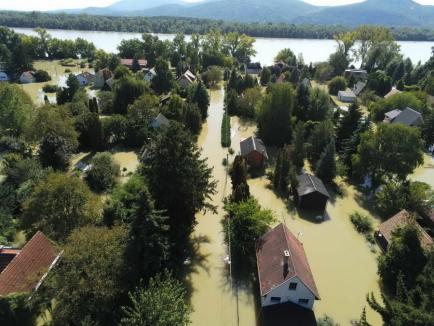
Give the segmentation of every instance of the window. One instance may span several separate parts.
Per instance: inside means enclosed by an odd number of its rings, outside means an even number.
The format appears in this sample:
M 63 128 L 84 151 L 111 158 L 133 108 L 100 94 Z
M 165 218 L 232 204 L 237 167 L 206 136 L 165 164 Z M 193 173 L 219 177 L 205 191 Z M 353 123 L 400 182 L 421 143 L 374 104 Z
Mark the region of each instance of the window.
M 279 297 L 271 297 L 270 301 L 273 302 L 280 302 L 281 300 L 281 298 Z
M 305 305 L 309 303 L 309 299 L 300 299 L 299 298 L 298 303 L 301 304 Z
M 295 282 L 290 282 L 289 285 L 289 290 L 296 290 L 297 288 L 297 283 Z

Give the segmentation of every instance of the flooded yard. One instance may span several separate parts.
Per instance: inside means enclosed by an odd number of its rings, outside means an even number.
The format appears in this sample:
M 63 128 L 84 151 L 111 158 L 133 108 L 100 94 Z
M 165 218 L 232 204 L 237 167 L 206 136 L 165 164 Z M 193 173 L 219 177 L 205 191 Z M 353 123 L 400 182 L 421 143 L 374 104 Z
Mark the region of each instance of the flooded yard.
M 34 61 L 34 68 L 37 70 L 46 70 L 53 80 L 47 82 L 37 83 L 21 84 L 21 86 L 29 95 L 32 99 L 34 103 L 38 105 L 44 103 L 44 95 L 48 95 L 47 96 L 51 103 L 55 103 L 56 99 L 56 93 L 44 93 L 42 89 L 46 85 L 56 85 L 60 87 L 66 86 L 66 81 L 67 77 L 70 73 L 77 74 L 81 72 L 88 71 L 93 73 L 93 69 L 85 68 L 80 68 L 79 64 L 72 66 L 62 66 L 59 60 L 54 60 L 50 61 L 44 60 Z M 65 72 L 66 68 L 70 70 L 70 72 Z
M 428 184 L 434 189 L 434 159 L 431 155 L 425 154 L 424 157 L 424 164 L 415 169 L 414 173 L 409 177 L 414 181 L 419 181 L 424 182 Z

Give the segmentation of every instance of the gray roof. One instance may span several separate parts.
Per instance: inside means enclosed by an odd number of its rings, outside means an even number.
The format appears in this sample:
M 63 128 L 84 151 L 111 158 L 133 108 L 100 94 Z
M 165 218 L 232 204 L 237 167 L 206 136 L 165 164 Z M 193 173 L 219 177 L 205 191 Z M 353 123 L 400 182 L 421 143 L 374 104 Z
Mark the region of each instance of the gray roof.
M 161 126 L 168 126 L 170 125 L 170 121 L 161 113 L 159 113 L 155 119 L 151 122 L 151 127 L 155 128 L 159 128 Z
M 386 113 L 385 112 L 385 117 L 391 121 L 393 121 L 402 111 L 398 109 L 396 109 L 391 111 L 390 111 Z
M 396 117 L 392 122 L 393 123 L 400 123 L 409 126 L 411 126 L 419 124 L 423 122 L 422 115 L 418 112 L 408 107 L 405 109 L 399 114 Z
M 354 85 L 353 90 L 353 91 L 356 96 L 360 96 L 358 95 L 363 91 L 366 86 L 367 83 L 365 82 L 359 81 Z
M 318 178 L 315 176 L 306 173 L 301 175 L 297 177 L 299 184 L 297 188 L 297 192 L 299 197 L 315 192 L 318 192 L 329 198 L 330 198 L 330 196 L 322 181 Z
M 338 94 L 339 97 L 346 97 L 355 98 L 356 96 L 353 91 L 349 90 L 350 91 L 339 91 Z
M 248 155 L 251 151 L 256 151 L 262 154 L 267 159 L 268 159 L 268 155 L 266 149 L 266 148 L 262 140 L 253 136 L 250 137 L 245 139 L 240 142 L 240 148 L 242 157 L 243 156 Z

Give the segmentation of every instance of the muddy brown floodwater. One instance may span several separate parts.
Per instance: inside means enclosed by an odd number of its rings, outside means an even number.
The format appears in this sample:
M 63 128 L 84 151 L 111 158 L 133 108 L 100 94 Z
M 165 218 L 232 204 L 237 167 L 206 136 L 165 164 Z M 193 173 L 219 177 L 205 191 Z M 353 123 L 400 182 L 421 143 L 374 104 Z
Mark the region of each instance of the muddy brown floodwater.
M 379 299 L 380 293 L 378 282 L 376 256 L 371 250 L 364 238 L 355 231 L 349 219 L 351 212 L 358 211 L 369 214 L 356 200 L 358 193 L 352 186 L 345 185 L 345 196 L 336 198 L 328 207 L 330 219 L 322 223 L 314 223 L 302 218 L 293 210 L 288 210 L 286 204 L 267 187 L 268 181 L 264 178 L 249 179 L 250 191 L 264 207 L 272 209 L 279 221 L 283 221 L 303 242 L 322 300 L 316 302 L 314 308 L 316 318 L 326 313 L 343 325 L 349 325 L 351 320 L 358 318 L 366 305 L 368 318 L 372 325 L 382 325 L 379 315 L 369 309 L 366 302 L 366 293 L 373 292 Z M 238 290 L 238 297 L 231 285 L 231 280 L 227 277 L 229 268 L 225 260 L 227 256 L 227 249 L 224 243 L 221 222 L 224 215 L 222 200 L 231 190 L 222 161 L 228 152 L 220 146 L 220 130 L 223 111 L 224 90 L 213 90 L 211 94 L 211 102 L 208 119 L 197 142 L 202 149 L 202 155 L 208 159 L 208 164 L 213 167 L 213 178 L 218 181 L 217 192 L 212 199 L 214 204 L 219 207 L 216 216 L 209 212 L 197 214 L 198 224 L 193 235 L 193 239 L 200 239 L 198 250 L 199 257 L 192 262 L 192 272 L 187 276 L 192 288 L 191 301 L 193 307 L 192 326 L 226 326 L 237 325 L 252 326 L 259 325 L 254 293 L 250 290 Z M 253 134 L 255 130 L 255 125 L 240 122 L 238 118 L 232 118 L 232 147 L 239 152 L 239 140 Z
M 228 326 L 237 325 L 252 326 L 256 325 L 256 315 L 253 292 L 238 291 L 238 301 L 234 290 L 231 289 L 231 282 L 227 276 L 229 268 L 225 260 L 227 256 L 227 250 L 224 243 L 221 222 L 224 215 L 222 200 L 230 191 L 230 182 L 227 183 L 226 170 L 222 163 L 223 158 L 226 157 L 227 151 L 220 146 L 220 133 L 223 110 L 224 90 L 211 90 L 211 104 L 209 110 L 209 116 L 198 140 L 198 145 L 203 149 L 202 155 L 208 159 L 208 165 L 213 167 L 213 178 L 218 181 L 217 191 L 212 200 L 214 205 L 218 206 L 218 214 L 206 213 L 201 213 L 197 215 L 198 224 L 193 235 L 194 239 L 201 239 L 198 251 L 199 259 L 194 259 L 192 263 L 193 271 L 188 275 L 188 280 L 192 287 L 191 300 L 194 311 L 192 315 L 192 326 Z
M 410 177 L 413 181 L 419 181 L 424 182 L 428 184 L 434 189 L 434 158 L 430 155 L 425 154 L 424 157 L 424 164 L 418 167 L 413 173 Z

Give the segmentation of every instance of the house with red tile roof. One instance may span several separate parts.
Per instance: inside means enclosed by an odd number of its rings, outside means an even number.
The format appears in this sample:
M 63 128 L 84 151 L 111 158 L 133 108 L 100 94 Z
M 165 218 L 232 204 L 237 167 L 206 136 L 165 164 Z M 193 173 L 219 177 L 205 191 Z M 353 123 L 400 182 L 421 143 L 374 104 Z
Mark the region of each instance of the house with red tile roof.
M 389 244 L 391 241 L 393 232 L 397 229 L 406 225 L 412 221 L 412 217 L 408 211 L 403 210 L 398 213 L 380 225 L 378 229 L 375 233 L 375 236 L 381 248 L 385 251 L 388 249 Z M 433 241 L 431 237 L 427 233 L 416 221 L 415 223 L 416 227 L 420 230 L 420 240 L 421 244 L 424 248 L 428 248 L 433 245 Z
M 283 223 L 279 225 L 261 237 L 256 244 L 256 254 L 262 307 L 283 303 L 291 302 L 308 309 L 312 309 L 315 300 L 321 299 L 302 244 Z
M 128 58 L 124 58 L 120 59 L 121 66 L 122 65 L 123 65 L 130 69 L 132 69 L 134 64 L 134 59 Z M 143 59 L 138 59 L 137 62 L 141 69 L 145 68 L 147 65 L 147 60 Z
M 0 296 L 6 296 L 13 293 L 31 293 L 38 288 L 48 273 L 55 265 L 61 256 L 62 252 L 47 239 L 42 232 L 38 231 L 27 243 L 20 252 L 16 254 L 3 270 L 0 274 Z

